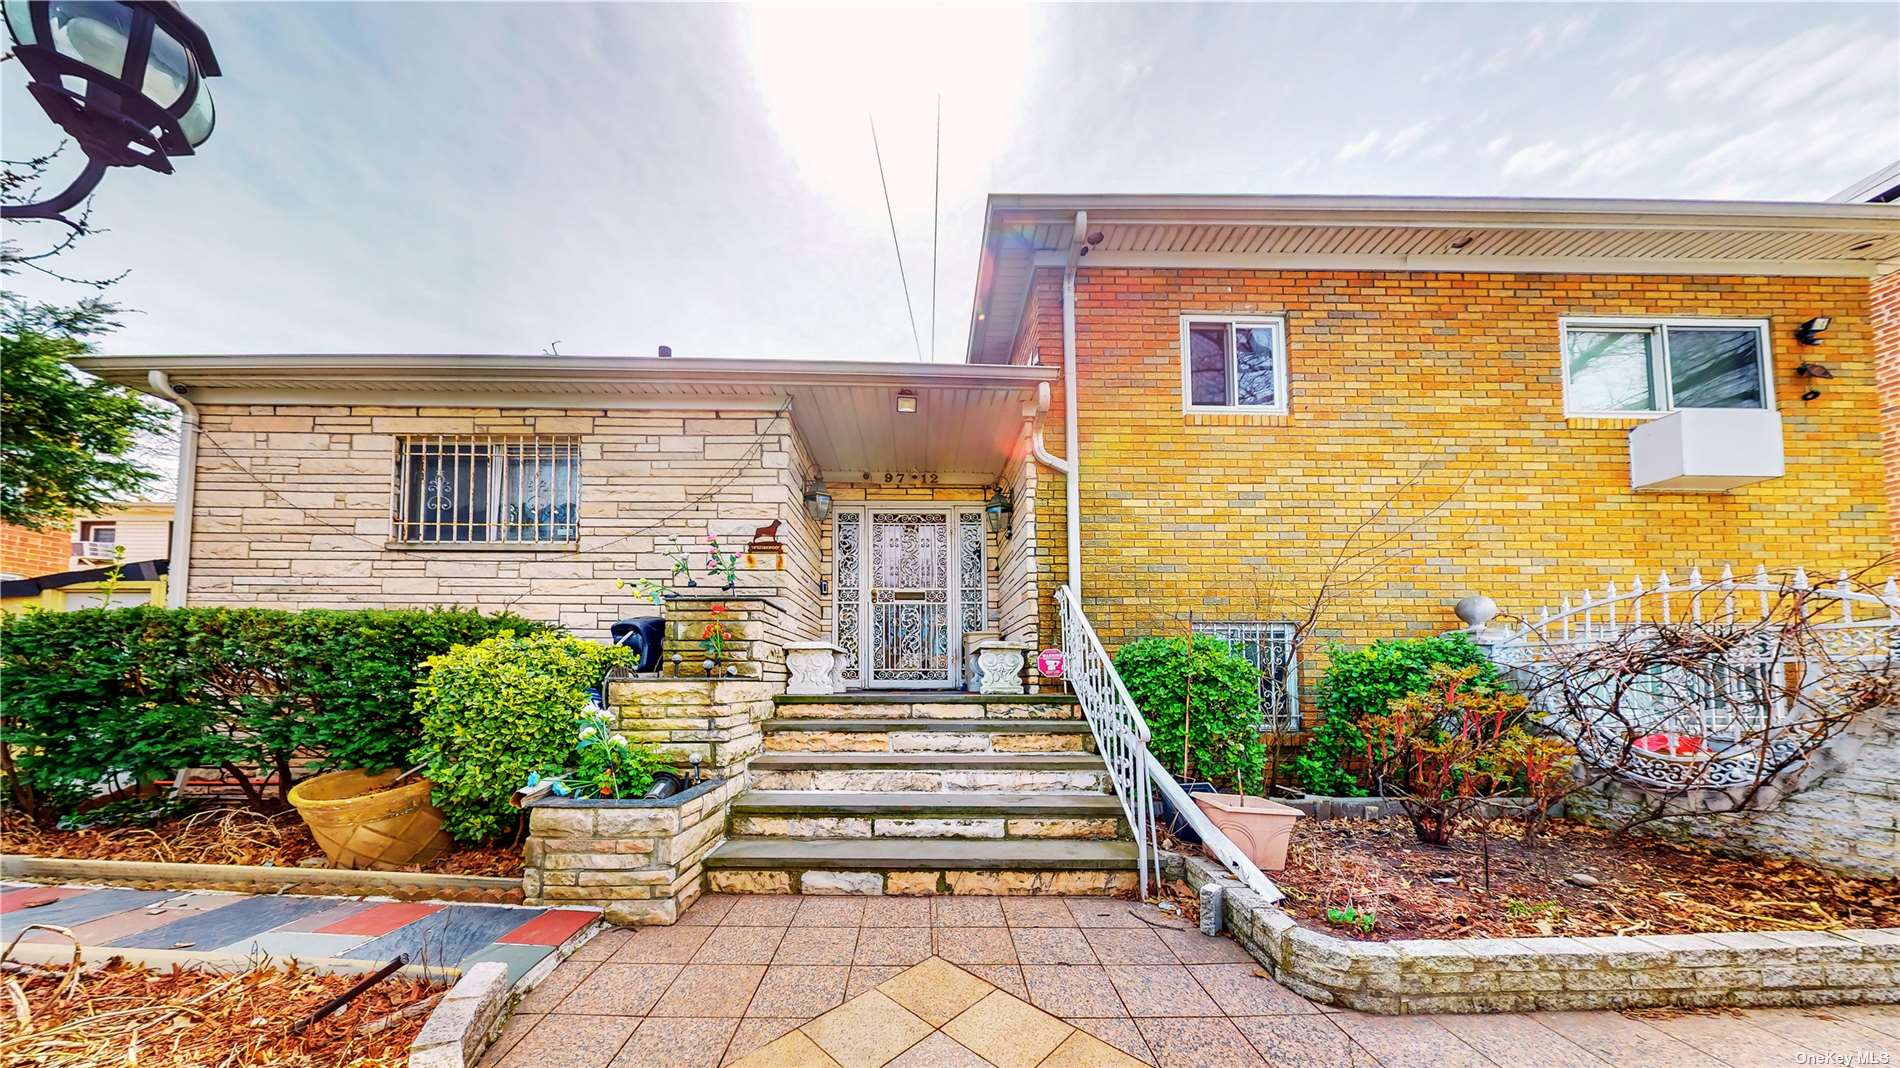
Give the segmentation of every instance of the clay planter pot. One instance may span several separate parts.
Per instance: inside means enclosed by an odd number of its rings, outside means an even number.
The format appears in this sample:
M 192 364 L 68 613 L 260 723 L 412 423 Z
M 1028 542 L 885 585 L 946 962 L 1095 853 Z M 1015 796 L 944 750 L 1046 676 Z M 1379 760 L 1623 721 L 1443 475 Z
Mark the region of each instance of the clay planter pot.
M 392 788 L 385 788 L 402 774 L 398 769 L 383 772 L 339 771 L 316 776 L 293 787 L 288 800 L 296 808 L 334 868 L 388 870 L 432 860 L 450 845 L 440 810 L 428 802 L 432 783 L 423 778 Z
M 1262 798 L 1236 794 L 1197 794 L 1191 797 L 1212 823 L 1264 873 L 1284 870 L 1293 824 L 1304 814 L 1297 809 Z

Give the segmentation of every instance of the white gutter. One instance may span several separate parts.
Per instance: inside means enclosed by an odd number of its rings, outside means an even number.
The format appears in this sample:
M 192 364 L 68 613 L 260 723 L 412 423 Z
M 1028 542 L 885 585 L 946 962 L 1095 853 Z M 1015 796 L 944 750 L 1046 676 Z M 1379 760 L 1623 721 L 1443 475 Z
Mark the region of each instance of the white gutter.
M 1064 269 L 1062 295 L 1063 378 L 1065 410 L 1065 442 L 1066 534 L 1067 584 L 1078 605 L 1082 603 L 1082 575 L 1079 442 L 1076 357 L 1076 279 L 1079 260 L 1086 245 L 1087 211 L 1076 211 L 1074 231 Z
M 182 388 L 174 388 L 165 372 L 151 369 L 147 380 L 152 393 L 173 403 L 179 410 L 181 418 L 179 458 L 167 579 L 167 608 L 184 608 L 189 578 L 193 506 L 199 418 L 197 408 L 183 395 Z

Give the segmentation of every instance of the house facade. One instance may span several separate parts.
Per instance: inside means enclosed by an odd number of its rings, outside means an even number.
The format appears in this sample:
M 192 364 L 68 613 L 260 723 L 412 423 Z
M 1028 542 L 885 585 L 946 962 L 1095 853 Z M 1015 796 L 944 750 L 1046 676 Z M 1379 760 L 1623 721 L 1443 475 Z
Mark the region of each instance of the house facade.
M 1059 643 L 1054 588 L 1073 580 L 1105 645 L 1195 627 L 1237 639 L 1265 663 L 1305 624 L 1307 648 L 1270 695 L 1290 727 L 1324 643 L 1447 631 L 1459 598 L 1482 593 L 1517 615 L 1610 578 L 1723 566 L 1869 567 L 1896 544 L 1883 445 L 1875 280 L 1900 256 L 1900 209 L 1884 206 L 1413 198 L 993 197 L 987 215 L 967 362 L 961 366 L 609 357 L 88 357 L 81 365 L 118 382 L 179 395 L 200 424 L 174 536 L 172 591 L 187 603 L 317 606 L 460 604 L 540 615 L 592 636 L 643 608 L 622 582 L 668 578 L 683 551 L 702 586 L 708 537 L 735 559 L 737 587 L 771 592 L 789 637 L 834 640 L 849 650 L 851 688 L 954 687 L 964 682 L 957 636 L 987 632 L 1037 648 Z

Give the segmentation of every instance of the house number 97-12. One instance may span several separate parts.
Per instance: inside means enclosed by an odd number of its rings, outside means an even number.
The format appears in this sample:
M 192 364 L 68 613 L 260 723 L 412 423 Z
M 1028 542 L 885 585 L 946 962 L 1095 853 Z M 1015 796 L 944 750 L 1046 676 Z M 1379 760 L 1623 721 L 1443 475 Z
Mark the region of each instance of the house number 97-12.
M 888 472 L 862 472 L 861 482 L 876 483 L 888 485 L 938 485 L 941 475 L 937 472 Z

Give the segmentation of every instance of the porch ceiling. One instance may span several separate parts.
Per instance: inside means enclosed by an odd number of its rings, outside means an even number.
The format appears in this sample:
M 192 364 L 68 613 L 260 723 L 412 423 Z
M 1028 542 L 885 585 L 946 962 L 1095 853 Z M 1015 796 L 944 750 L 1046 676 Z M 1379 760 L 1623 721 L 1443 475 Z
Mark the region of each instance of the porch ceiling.
M 1026 410 L 1035 403 L 1037 387 L 1056 378 L 1055 368 L 922 363 L 589 356 L 538 357 L 471 354 L 86 356 L 74 361 L 81 368 L 114 383 L 149 392 L 148 374 L 161 371 L 196 404 L 357 404 L 364 405 L 775 410 L 786 404 L 815 464 L 829 479 L 849 480 L 880 473 L 937 473 L 945 484 L 992 481 L 1005 465 L 1018 439 Z M 897 413 L 897 393 L 907 389 L 918 397 L 916 413 Z

